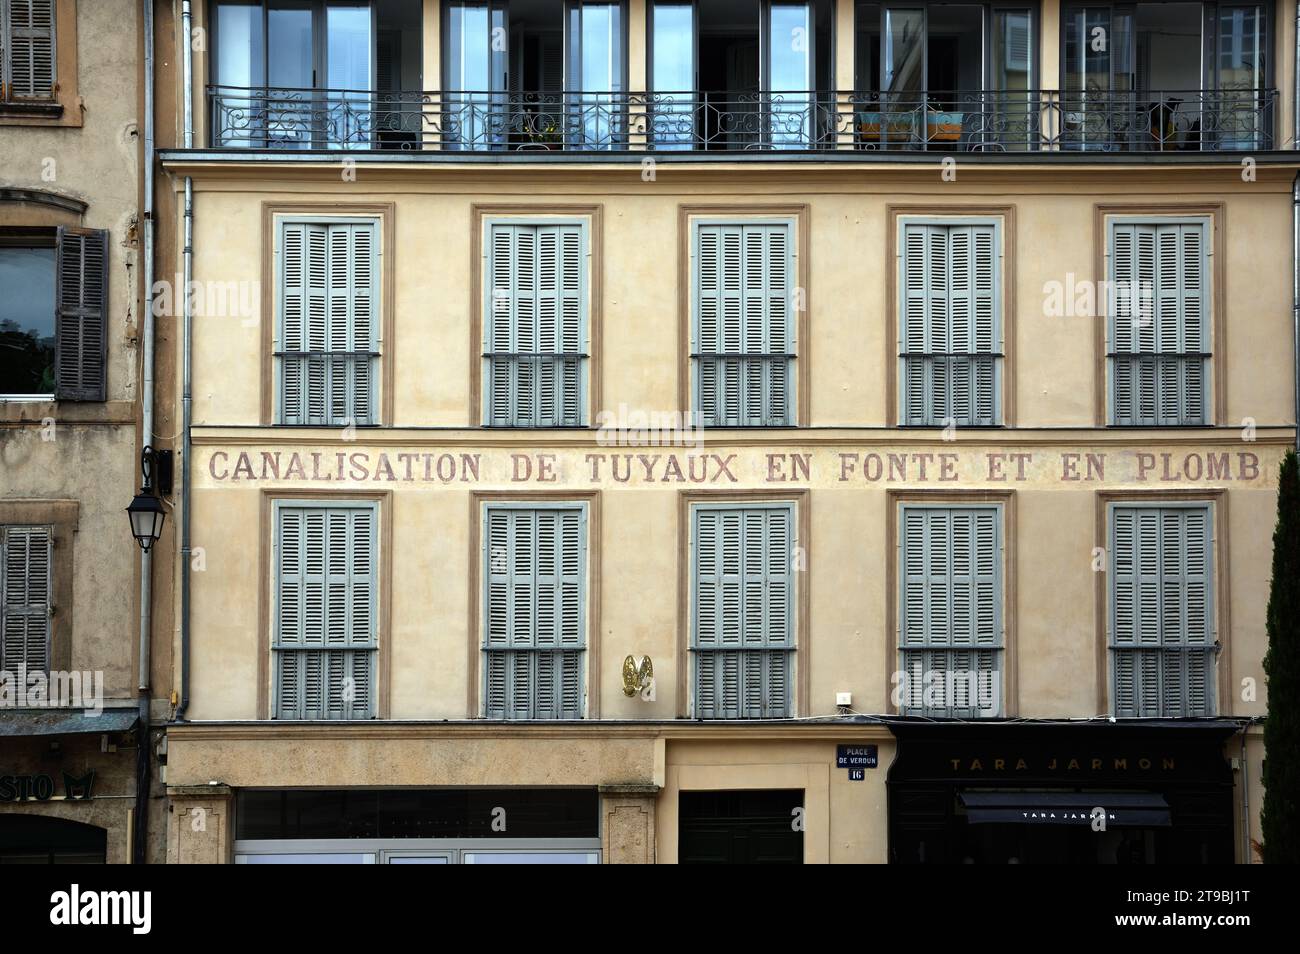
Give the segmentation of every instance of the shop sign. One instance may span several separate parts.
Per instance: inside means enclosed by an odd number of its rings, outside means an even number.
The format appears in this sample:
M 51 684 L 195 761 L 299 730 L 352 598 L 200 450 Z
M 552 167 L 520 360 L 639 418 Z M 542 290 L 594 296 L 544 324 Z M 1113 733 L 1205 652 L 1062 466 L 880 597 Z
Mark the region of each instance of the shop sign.
M 44 774 L 23 774 L 19 775 L 0 775 L 0 802 L 47 801 L 55 797 L 56 783 L 52 776 Z M 64 796 L 67 800 L 91 800 L 95 774 L 94 770 L 90 770 L 84 776 L 76 777 L 66 772 L 62 773 Z

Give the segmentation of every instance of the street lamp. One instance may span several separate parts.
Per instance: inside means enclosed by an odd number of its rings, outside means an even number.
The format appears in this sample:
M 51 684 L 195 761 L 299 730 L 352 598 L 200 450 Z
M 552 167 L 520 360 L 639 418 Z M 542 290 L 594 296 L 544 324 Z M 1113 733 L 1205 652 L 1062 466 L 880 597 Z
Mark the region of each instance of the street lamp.
M 156 451 L 149 445 L 143 449 L 141 456 L 142 487 L 127 509 L 132 534 L 143 551 L 148 552 L 161 535 L 165 514 L 155 483 L 155 474 L 162 491 L 166 492 L 170 489 L 171 451 Z

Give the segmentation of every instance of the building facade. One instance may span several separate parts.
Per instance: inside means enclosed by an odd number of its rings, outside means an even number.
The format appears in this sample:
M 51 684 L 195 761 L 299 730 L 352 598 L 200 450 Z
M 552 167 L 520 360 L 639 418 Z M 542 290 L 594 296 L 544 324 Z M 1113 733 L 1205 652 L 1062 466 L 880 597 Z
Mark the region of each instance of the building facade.
M 164 799 L 151 758 L 169 709 L 149 710 L 150 664 L 170 689 L 170 639 L 163 639 L 164 656 L 141 658 L 141 560 L 123 512 L 139 489 L 141 446 L 164 443 L 141 433 L 143 311 L 141 307 L 143 168 L 140 4 L 132 0 L 2 0 L 0 6 L 0 602 L 0 863 L 162 861 L 165 847 Z
M 194 0 L 158 14 L 160 100 L 175 103 L 175 123 L 160 123 L 160 274 L 192 277 L 170 345 L 192 421 L 183 473 L 190 516 L 170 605 L 179 706 L 167 731 L 168 861 L 254 863 L 294 860 L 400 863 L 772 861 L 1153 863 L 1256 860 L 1265 624 L 1277 467 L 1296 437 L 1291 323 L 1294 3 L 857 3 L 852 0 L 279 3 Z

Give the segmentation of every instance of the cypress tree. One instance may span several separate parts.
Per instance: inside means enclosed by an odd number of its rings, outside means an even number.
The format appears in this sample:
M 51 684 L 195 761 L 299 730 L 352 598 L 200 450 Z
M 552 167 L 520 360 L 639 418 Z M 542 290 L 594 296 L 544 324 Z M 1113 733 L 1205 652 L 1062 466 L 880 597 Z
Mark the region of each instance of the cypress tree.
M 1263 662 L 1267 682 L 1268 710 L 1264 729 L 1265 759 L 1263 767 L 1264 798 L 1262 808 L 1263 856 L 1266 863 L 1300 863 L 1300 473 L 1295 452 L 1288 452 L 1281 466 L 1278 499 L 1278 517 L 1275 529 L 1271 587 L 1267 615 L 1268 649 Z

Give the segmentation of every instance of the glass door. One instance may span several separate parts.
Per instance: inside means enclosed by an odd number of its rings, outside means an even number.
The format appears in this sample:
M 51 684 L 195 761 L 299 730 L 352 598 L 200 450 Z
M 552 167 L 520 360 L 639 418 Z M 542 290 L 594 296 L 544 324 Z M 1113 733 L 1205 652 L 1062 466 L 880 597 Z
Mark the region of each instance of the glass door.
M 511 118 L 508 113 L 508 27 L 504 3 L 463 1 L 446 4 L 444 52 L 444 74 L 443 147 L 452 150 L 480 150 L 502 148 L 508 143 Z
M 1062 93 L 1062 145 L 1065 149 L 1111 151 L 1126 149 L 1137 134 L 1141 121 L 1136 108 L 1135 89 L 1133 8 L 1090 7 L 1071 8 L 1064 15 L 1065 32 L 1064 51 L 1064 89 Z
M 604 150 L 618 148 L 625 143 L 624 103 L 625 77 L 623 15 L 621 3 L 569 0 L 566 28 L 565 84 L 566 94 L 566 143 L 569 148 Z
M 267 57 L 266 70 L 268 93 L 266 104 L 266 138 L 269 146 L 279 148 L 311 149 L 315 116 L 316 55 L 313 26 L 314 10 L 310 0 L 278 0 L 267 5 L 266 14 Z
M 1040 131 L 1036 113 L 1038 107 L 1033 88 L 1035 81 L 1035 37 L 1031 11 L 1027 9 L 1003 9 L 994 7 L 991 14 L 989 45 L 989 74 L 982 98 L 983 106 L 977 141 L 972 134 L 973 148 L 1017 151 L 1038 148 Z
M 650 46 L 651 94 L 647 106 L 648 140 L 654 149 L 685 150 L 692 148 L 697 139 L 697 92 L 698 88 L 696 54 L 698 43 L 698 32 L 695 5 L 689 2 L 653 3 Z
M 366 2 L 330 3 L 324 9 L 324 35 L 325 115 L 324 134 L 328 148 L 364 148 L 373 138 L 373 120 L 376 114 L 372 100 L 374 87 L 374 49 L 373 10 Z
M 1207 70 L 1206 84 L 1213 108 L 1204 110 L 1201 138 L 1204 144 L 1213 148 L 1230 150 L 1266 148 L 1272 133 L 1267 88 L 1267 44 L 1265 11 L 1262 6 L 1242 4 L 1206 8 Z
M 774 149 L 805 148 L 811 144 L 817 125 L 815 119 L 816 104 L 813 48 L 815 36 L 811 3 L 794 0 L 766 0 L 762 25 L 763 75 L 763 101 L 765 109 L 766 145 Z
M 925 86 L 927 71 L 927 52 L 925 40 L 926 9 L 885 7 L 882 30 L 880 140 L 883 149 L 891 146 L 907 148 L 920 142 L 925 118 Z

